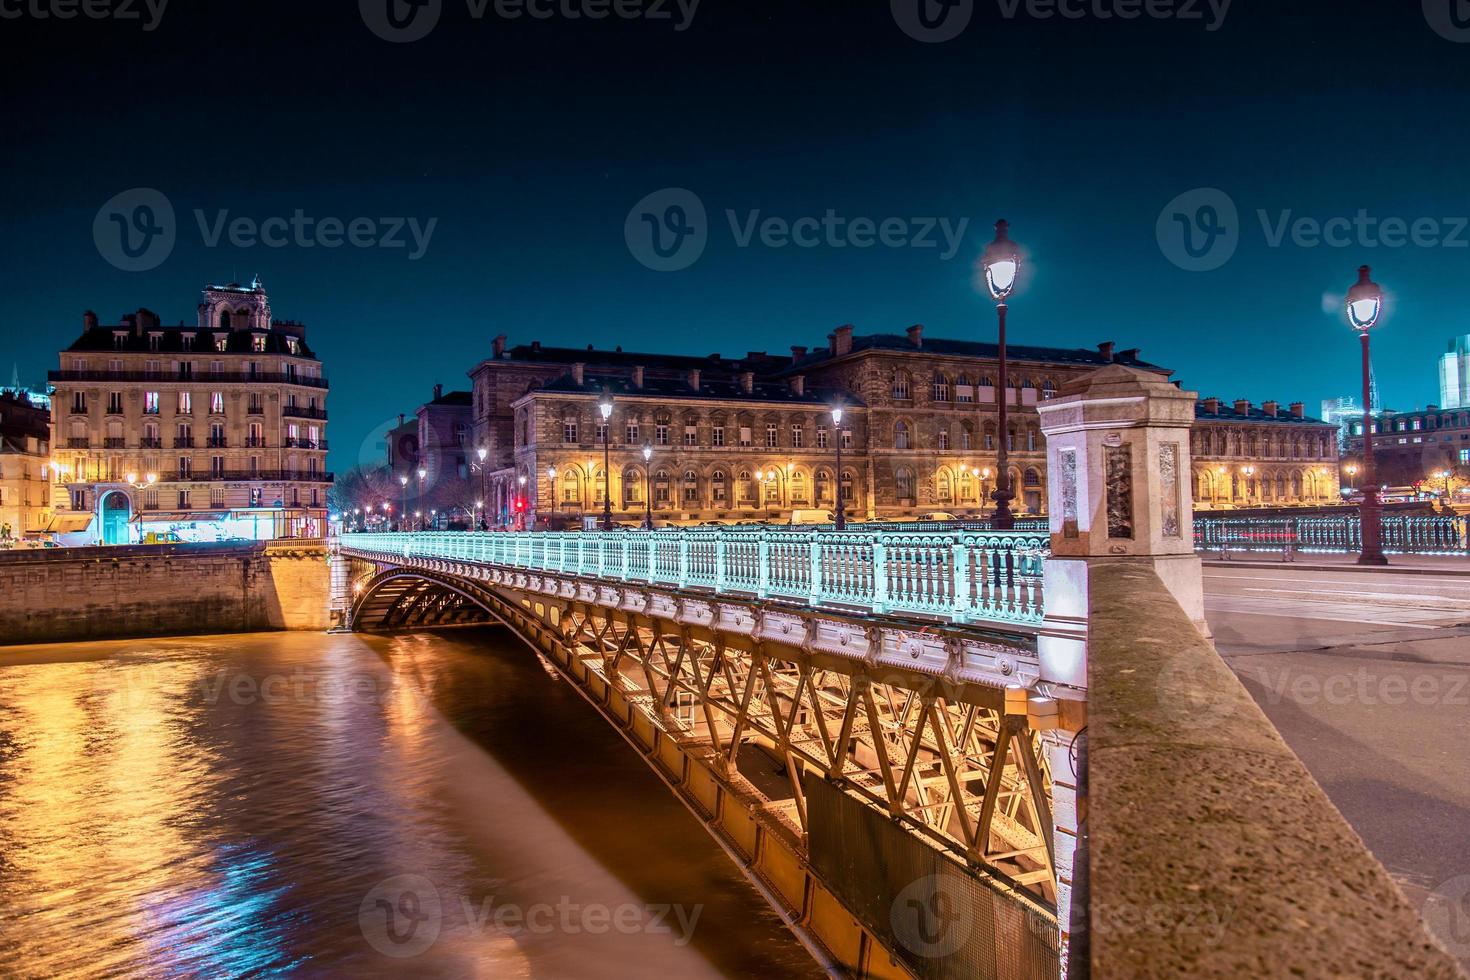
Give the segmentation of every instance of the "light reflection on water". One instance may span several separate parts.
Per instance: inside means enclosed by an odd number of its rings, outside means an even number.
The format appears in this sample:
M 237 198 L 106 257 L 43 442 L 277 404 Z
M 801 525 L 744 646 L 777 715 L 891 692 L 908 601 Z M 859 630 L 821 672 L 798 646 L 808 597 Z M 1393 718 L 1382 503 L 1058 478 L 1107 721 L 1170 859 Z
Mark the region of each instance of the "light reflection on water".
M 311 634 L 265 634 L 4 648 L 0 657 L 0 974 L 20 976 L 513 976 L 558 977 L 816 975 L 811 961 L 689 814 L 592 710 L 502 631 L 480 629 L 389 638 Z

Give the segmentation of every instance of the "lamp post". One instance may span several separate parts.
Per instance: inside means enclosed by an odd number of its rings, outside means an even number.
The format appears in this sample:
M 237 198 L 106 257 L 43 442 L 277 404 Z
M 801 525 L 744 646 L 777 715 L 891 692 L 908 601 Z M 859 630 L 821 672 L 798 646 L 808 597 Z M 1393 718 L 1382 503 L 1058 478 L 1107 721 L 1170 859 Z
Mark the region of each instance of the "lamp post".
M 391 529 L 391 520 L 392 510 L 390 502 L 385 501 L 383 504 L 383 510 L 388 527 Z
M 1353 490 L 1355 481 L 1354 479 L 1360 468 L 1355 464 L 1349 464 L 1343 469 L 1349 478 L 1348 488 Z
M 401 487 L 401 496 L 399 513 L 400 515 L 400 523 L 406 519 L 407 512 L 406 503 L 406 489 L 408 482 L 408 478 L 407 473 L 399 476 Z
M 1008 464 L 1008 450 L 1009 436 L 1007 422 L 1009 394 L 1006 332 L 1007 300 L 1014 288 L 1021 260 L 1020 249 L 1008 238 L 1008 222 L 1003 219 L 996 222 L 996 239 L 987 246 L 981 261 L 988 290 L 997 304 L 998 323 L 999 441 L 996 487 L 993 496 L 995 507 L 992 518 L 993 529 L 1010 531 L 1014 526 L 1014 519 L 1009 505 L 1015 494 L 1011 491 Z
M 482 529 L 482 518 L 481 514 L 483 506 L 483 500 L 478 498 L 475 502 L 474 523 L 472 530 L 478 531 Z
M 1450 481 L 1453 474 L 1451 470 L 1446 469 L 1444 470 L 1436 471 L 1433 475 L 1443 481 L 1444 485 L 1444 500 L 1448 503 L 1451 493 Z
M 548 467 L 548 471 L 550 497 L 549 502 L 552 514 L 556 515 L 558 506 L 556 491 L 557 467 L 553 466 Z M 539 509 L 539 499 L 538 501 L 538 511 Z
M 1215 508 L 1219 510 L 1220 502 L 1220 492 L 1228 471 L 1227 467 L 1223 466 L 1219 466 L 1216 471 L 1217 475 L 1217 479 L 1215 482 Z
M 651 443 L 646 442 L 642 448 L 642 455 L 645 462 L 645 484 L 646 514 L 643 527 L 650 532 L 653 528 L 653 522 L 651 506 L 652 494 L 651 471 L 650 467 L 653 450 Z
M 602 531 L 611 531 L 612 527 L 610 462 L 610 420 L 613 409 L 613 397 L 610 391 L 605 390 L 598 404 L 599 411 L 603 421 L 602 429 L 604 452 L 604 477 L 605 483 Z
M 844 410 L 840 405 L 833 408 L 831 412 L 834 424 L 834 434 L 836 453 L 835 495 L 836 499 L 835 510 L 835 530 L 844 531 L 846 527 L 845 503 L 842 492 L 842 430 L 841 425 L 844 414 Z
M 1256 471 L 1254 466 L 1248 465 L 1242 467 L 1242 473 L 1245 478 L 1245 495 L 1247 508 L 1254 504 L 1253 497 L 1255 496 L 1254 477 Z
M 1358 282 L 1347 292 L 1346 311 L 1350 326 L 1359 333 L 1361 342 L 1364 421 L 1363 440 L 1363 491 L 1360 503 L 1361 549 L 1358 565 L 1388 565 L 1381 543 L 1381 507 L 1373 445 L 1373 420 L 1371 396 L 1370 332 L 1381 316 L 1383 295 L 1381 288 L 1370 279 L 1370 266 L 1360 266 Z
M 518 475 L 517 480 L 518 485 L 517 498 L 515 503 L 516 509 L 518 530 L 526 531 L 526 520 L 528 504 L 525 491 L 527 480 L 527 476 L 523 473 Z

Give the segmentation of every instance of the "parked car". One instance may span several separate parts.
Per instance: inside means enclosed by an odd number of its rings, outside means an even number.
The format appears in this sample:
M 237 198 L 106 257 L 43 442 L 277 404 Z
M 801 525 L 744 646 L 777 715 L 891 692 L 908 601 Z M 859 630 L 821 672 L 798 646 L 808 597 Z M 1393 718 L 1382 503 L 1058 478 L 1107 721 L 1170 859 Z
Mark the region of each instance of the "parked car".
M 947 522 L 961 520 L 958 516 L 952 513 L 946 512 L 932 512 L 918 516 L 918 520 L 928 522 Z
M 835 524 L 835 515 L 832 511 L 824 509 L 794 509 L 790 519 L 790 525 L 806 525 Z

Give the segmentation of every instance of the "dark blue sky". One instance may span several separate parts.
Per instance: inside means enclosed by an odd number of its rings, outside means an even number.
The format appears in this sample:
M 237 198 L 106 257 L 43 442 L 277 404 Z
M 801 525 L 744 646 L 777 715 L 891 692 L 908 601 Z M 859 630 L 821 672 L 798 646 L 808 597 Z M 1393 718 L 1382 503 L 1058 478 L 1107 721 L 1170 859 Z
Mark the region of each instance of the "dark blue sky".
M 685 31 L 666 20 L 473 19 L 464 0 L 445 0 L 441 21 L 422 41 L 394 44 L 373 35 L 353 1 L 174 3 L 151 32 L 128 20 L 1 19 L 7 146 L 0 159 L 6 237 L 0 276 L 4 330 L 0 366 L 37 380 L 92 307 L 107 321 L 145 305 L 170 322 L 191 319 L 202 283 L 262 275 L 278 316 L 303 320 L 332 380 L 332 467 L 352 466 L 373 427 L 424 400 L 435 380 L 457 388 L 498 332 L 518 342 L 737 353 L 817 344 L 843 322 L 872 333 L 924 322 L 931 335 L 991 338 L 995 314 L 972 286 L 971 265 L 1003 215 L 1031 258 L 1011 319 L 1015 342 L 1076 346 L 1112 339 L 1174 369 L 1187 387 L 1225 398 L 1316 402 L 1356 389 L 1357 346 L 1331 299 L 1366 261 L 1393 296 L 1375 348 L 1385 402 L 1403 408 L 1436 400 L 1435 360 L 1453 334 L 1464 333 L 1470 204 L 1464 112 L 1470 79 L 1470 44 L 1428 4 L 1235 1 L 1220 24 L 1203 0 L 1200 20 L 1098 18 L 1129 0 L 1088 0 L 1081 20 L 1003 14 L 1011 0 L 977 0 L 969 27 L 949 42 L 920 43 L 902 31 L 887 2 L 702 0 Z M 209 243 L 195 216 L 273 217 L 438 219 L 421 259 L 406 249 Z M 822 217 L 829 211 L 918 233 L 930 219 L 969 223 L 954 258 L 939 248 L 740 245 L 728 219 Z M 692 190 L 707 211 L 708 248 L 678 272 L 652 272 L 630 250 L 624 226 L 636 201 L 670 186 Z M 131 273 L 110 265 L 92 234 L 108 198 L 139 186 L 161 190 L 176 213 L 176 245 L 156 268 Z M 1198 195 L 1159 216 L 1171 201 L 1200 187 L 1223 190 L 1237 212 L 1238 249 L 1213 271 L 1184 270 L 1173 212 L 1200 221 Z M 1271 239 L 1282 218 L 1355 219 L 1420 221 L 1420 242 L 1391 248 L 1351 228 L 1344 247 Z M 1214 265 L 1228 253 L 1228 237 L 1201 261 Z

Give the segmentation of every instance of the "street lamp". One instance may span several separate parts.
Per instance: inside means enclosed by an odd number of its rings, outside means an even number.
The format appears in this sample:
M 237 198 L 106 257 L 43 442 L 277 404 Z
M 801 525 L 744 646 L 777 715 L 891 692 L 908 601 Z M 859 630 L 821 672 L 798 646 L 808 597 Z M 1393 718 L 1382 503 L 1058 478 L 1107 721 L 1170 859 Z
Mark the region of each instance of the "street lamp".
M 1349 464 L 1344 467 L 1345 472 L 1349 478 L 1349 488 L 1352 489 L 1356 475 L 1359 471 L 1359 467 L 1355 464 Z
M 646 442 L 642 448 L 642 455 L 645 462 L 645 484 L 646 514 L 643 529 L 652 531 L 653 527 L 653 522 L 651 506 L 652 494 L 651 471 L 650 467 L 653 451 L 651 443 Z
M 527 501 L 525 488 L 527 483 L 527 476 L 523 473 L 517 476 L 518 488 L 518 494 L 516 504 L 518 529 L 524 531 L 526 527 Z
M 475 502 L 474 526 L 473 530 L 481 530 L 482 522 L 481 512 L 483 507 L 483 500 L 478 498 Z
M 1254 466 L 1248 465 L 1242 467 L 1242 473 L 1245 478 L 1245 495 L 1247 508 L 1254 504 L 1253 497 L 1255 496 L 1254 477 L 1256 470 Z
M 406 519 L 407 510 L 406 505 L 406 489 L 408 482 L 408 478 L 407 474 L 401 474 L 399 480 L 401 485 L 400 514 L 400 521 Z
M 422 530 L 422 514 L 421 510 L 416 510 L 414 514 L 415 519 L 414 530 Z
M 1361 551 L 1358 561 L 1359 565 L 1385 565 L 1389 562 L 1381 550 L 1381 507 L 1373 446 L 1373 428 L 1370 344 L 1369 335 L 1381 316 L 1383 295 L 1382 289 L 1370 279 L 1370 266 L 1364 265 L 1359 268 L 1359 278 L 1346 295 L 1346 312 L 1350 326 L 1357 331 L 1361 339 L 1363 406 L 1363 493 L 1360 501 Z
M 1444 483 L 1444 498 L 1448 503 L 1451 493 L 1450 480 L 1453 475 L 1452 470 L 1447 469 L 1438 471 L 1433 474 L 1436 478 L 1442 479 Z
M 610 460 L 610 420 L 613 410 L 613 397 L 610 390 L 604 390 L 598 406 L 603 422 L 602 429 L 604 452 L 604 474 L 605 486 L 602 531 L 611 531 L 612 527 Z
M 556 490 L 557 469 L 554 465 L 547 468 L 548 470 L 550 497 L 549 501 L 552 514 L 556 516 L 558 505 Z
M 1003 219 L 996 222 L 996 239 L 987 246 L 981 261 L 988 290 L 997 303 L 998 331 L 999 413 L 998 417 L 999 433 L 998 470 L 993 498 L 996 504 L 992 519 L 993 529 L 1010 530 L 1015 526 L 1009 503 L 1015 497 L 1010 487 L 1008 464 L 1008 433 L 1007 420 L 1009 395 L 1006 333 L 1007 301 L 1015 286 L 1021 261 L 1020 249 L 1008 238 L 1008 222 Z
M 845 410 L 839 405 L 831 410 L 835 433 L 836 457 L 835 493 L 836 498 L 835 515 L 835 529 L 843 532 L 846 528 L 845 504 L 842 492 L 842 430 L 841 425 Z

